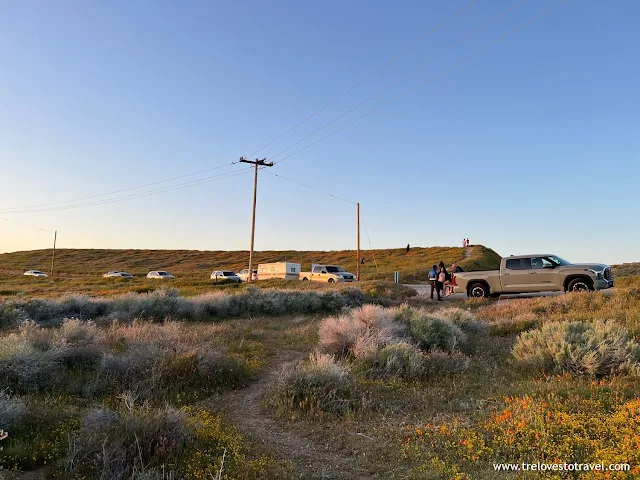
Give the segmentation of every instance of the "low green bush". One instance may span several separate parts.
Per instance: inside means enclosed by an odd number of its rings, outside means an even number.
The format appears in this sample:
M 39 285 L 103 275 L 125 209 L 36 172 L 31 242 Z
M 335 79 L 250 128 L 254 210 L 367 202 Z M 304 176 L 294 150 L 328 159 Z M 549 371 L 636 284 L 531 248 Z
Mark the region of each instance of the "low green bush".
M 549 373 L 567 373 L 599 377 L 621 373 L 640 373 L 640 345 L 630 338 L 626 329 L 611 321 L 595 321 L 591 323 L 583 322 L 551 322 L 544 324 L 541 328 L 522 333 L 518 337 L 512 351 L 514 358 L 522 365 Z
M 427 351 L 434 350 L 443 350 L 449 352 L 453 352 L 462 344 L 466 341 L 466 336 L 461 329 L 450 320 L 429 315 L 426 311 L 415 311 L 408 316 L 408 325 L 410 333 L 413 338 L 423 350 Z
M 405 381 L 421 381 L 442 375 L 462 372 L 468 369 L 470 362 L 470 357 L 458 352 L 450 353 L 435 350 L 425 353 L 415 346 L 407 343 L 397 343 L 385 347 L 374 354 L 358 359 L 353 366 L 359 372 L 372 379 L 391 380 L 401 379 Z

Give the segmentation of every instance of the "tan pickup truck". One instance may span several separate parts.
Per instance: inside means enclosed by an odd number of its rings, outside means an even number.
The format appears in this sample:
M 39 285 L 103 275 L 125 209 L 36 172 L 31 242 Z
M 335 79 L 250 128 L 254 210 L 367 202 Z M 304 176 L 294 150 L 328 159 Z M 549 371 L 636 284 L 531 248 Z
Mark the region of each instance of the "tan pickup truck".
M 312 264 L 311 272 L 302 272 L 299 276 L 300 280 L 305 281 L 312 281 L 333 283 L 340 282 L 352 282 L 356 281 L 356 276 L 351 273 L 347 272 L 341 267 L 333 265 L 328 265 Z
M 510 256 L 501 260 L 500 270 L 455 273 L 454 293 L 465 293 L 470 297 L 487 297 L 508 294 L 561 291 L 589 291 L 614 287 L 614 280 L 609 266 L 602 264 L 573 264 L 555 255 L 544 254 L 538 255 Z

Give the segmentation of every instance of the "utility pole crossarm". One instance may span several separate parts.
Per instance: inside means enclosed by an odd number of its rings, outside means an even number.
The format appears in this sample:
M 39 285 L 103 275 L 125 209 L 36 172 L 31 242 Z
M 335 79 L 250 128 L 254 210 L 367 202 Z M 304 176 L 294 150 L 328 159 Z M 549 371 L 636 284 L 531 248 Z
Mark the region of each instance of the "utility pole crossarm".
M 249 268 L 247 276 L 247 282 L 250 283 L 253 279 L 253 258 L 254 248 L 255 226 L 256 209 L 257 195 L 258 167 L 271 167 L 275 164 L 272 162 L 266 162 L 266 158 L 261 160 L 257 159 L 253 161 L 248 160 L 244 157 L 240 157 L 239 162 L 242 163 L 246 163 L 254 165 L 254 176 L 253 199 L 252 224 L 251 233 L 249 264 Z

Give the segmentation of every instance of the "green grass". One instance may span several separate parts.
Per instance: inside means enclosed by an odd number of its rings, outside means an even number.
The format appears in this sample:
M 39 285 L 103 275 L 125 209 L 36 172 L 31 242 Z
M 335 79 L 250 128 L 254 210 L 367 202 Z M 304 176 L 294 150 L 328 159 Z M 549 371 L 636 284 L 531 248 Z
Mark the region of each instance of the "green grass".
M 48 273 L 50 268 L 51 250 L 38 250 L 0 254 L 0 297 L 10 297 L 16 295 L 49 296 L 67 293 L 83 293 L 93 295 L 110 295 L 132 291 L 142 293 L 170 286 L 178 289 L 182 295 L 194 295 L 216 289 L 236 289 L 237 285 L 216 285 L 209 278 L 211 271 L 224 268 L 239 271 L 247 266 L 248 255 L 246 251 L 223 252 L 217 251 L 156 250 L 61 249 L 56 252 L 56 273 L 54 277 L 45 278 L 25 277 L 21 274 L 28 269 L 39 269 Z M 448 266 L 455 262 L 467 270 L 477 270 L 498 268 L 500 256 L 484 246 L 474 246 L 469 258 L 465 258 L 465 250 L 457 247 L 412 248 L 408 254 L 405 249 L 367 250 L 361 252 L 366 261 L 361 267 L 361 280 L 393 280 L 393 272 L 399 271 L 403 283 L 426 281 L 426 276 L 430 266 L 442 261 Z M 256 252 L 256 262 L 294 261 L 302 264 L 302 269 L 309 269 L 312 263 L 337 264 L 354 273 L 356 269 L 355 251 L 274 251 Z M 145 278 L 149 270 L 165 269 L 178 277 L 172 281 L 149 280 Z M 125 270 L 137 277 L 131 280 L 113 278 L 103 279 L 102 274 L 110 270 Z M 302 288 L 300 284 L 295 282 L 258 283 L 263 286 Z M 325 288 L 315 286 L 306 288 Z

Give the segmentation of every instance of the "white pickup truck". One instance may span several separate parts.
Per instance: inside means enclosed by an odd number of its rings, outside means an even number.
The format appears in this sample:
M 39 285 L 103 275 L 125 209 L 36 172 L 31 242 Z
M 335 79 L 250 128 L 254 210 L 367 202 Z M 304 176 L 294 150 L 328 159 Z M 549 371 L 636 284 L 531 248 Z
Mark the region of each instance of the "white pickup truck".
M 356 281 L 356 277 L 354 274 L 347 272 L 341 267 L 333 265 L 327 265 L 313 264 L 312 267 L 311 272 L 301 272 L 299 276 L 300 280 L 305 281 L 312 281 L 333 283 L 340 282 L 352 282 Z

